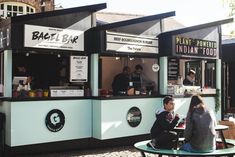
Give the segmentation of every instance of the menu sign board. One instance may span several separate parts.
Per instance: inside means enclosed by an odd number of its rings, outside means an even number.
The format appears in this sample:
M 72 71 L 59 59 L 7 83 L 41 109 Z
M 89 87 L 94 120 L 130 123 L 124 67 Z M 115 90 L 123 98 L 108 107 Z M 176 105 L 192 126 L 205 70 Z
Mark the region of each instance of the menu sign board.
M 217 45 L 216 41 L 212 41 L 199 39 L 195 39 L 178 36 L 175 36 L 175 53 L 179 55 L 193 56 L 202 57 L 206 57 L 215 58 L 218 56 L 218 52 Z
M 69 29 L 65 29 L 52 27 L 48 27 L 31 25 L 25 25 L 25 29 L 24 36 L 25 37 L 24 42 L 24 46 L 27 47 L 39 48 L 54 49 L 72 50 L 79 51 L 84 51 L 84 32 L 82 31 Z
M 87 82 L 88 78 L 88 57 L 86 56 L 70 56 L 70 82 Z
M 2 49 L 10 46 L 11 43 L 9 42 L 11 42 L 10 37 L 11 36 L 10 33 L 11 33 L 9 28 L 5 29 L 4 28 L 0 29 L 0 49 Z
M 125 34 L 110 32 L 106 32 L 106 50 L 109 51 L 127 52 L 130 53 L 153 53 L 158 54 L 158 39 L 144 36 L 139 36 L 135 35 Z
M 178 79 L 179 71 L 179 59 L 173 58 L 168 58 L 168 80 L 176 80 Z

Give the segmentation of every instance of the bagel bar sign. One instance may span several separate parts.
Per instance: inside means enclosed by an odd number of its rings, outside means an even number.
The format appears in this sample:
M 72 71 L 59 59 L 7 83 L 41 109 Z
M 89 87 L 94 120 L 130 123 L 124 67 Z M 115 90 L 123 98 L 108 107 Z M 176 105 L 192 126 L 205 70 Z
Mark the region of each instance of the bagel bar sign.
M 25 25 L 24 44 L 25 47 L 39 48 L 52 49 L 74 50 L 79 51 L 84 51 L 84 32 L 82 31 L 69 29 L 65 29 L 52 27 L 48 27 L 31 25 Z

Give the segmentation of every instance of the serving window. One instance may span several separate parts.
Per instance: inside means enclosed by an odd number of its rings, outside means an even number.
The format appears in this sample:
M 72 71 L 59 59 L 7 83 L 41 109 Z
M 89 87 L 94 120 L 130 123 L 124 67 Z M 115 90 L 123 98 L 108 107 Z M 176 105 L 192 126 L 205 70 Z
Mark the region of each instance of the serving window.
M 53 53 L 49 54 L 35 53 L 13 53 L 12 67 L 13 69 L 12 75 L 13 85 L 13 97 L 49 97 L 47 96 L 56 97 L 64 97 L 85 96 L 85 90 L 89 88 L 88 71 L 88 56 L 82 55 L 58 54 Z
M 176 58 L 168 58 L 168 94 L 175 94 L 182 95 L 188 92 L 190 94 L 195 92 L 203 94 L 213 94 L 215 93 L 216 83 L 216 61 L 207 59 L 207 60 L 198 59 Z
M 118 56 L 99 56 L 99 86 L 100 92 L 99 92 L 101 96 L 128 96 L 139 95 L 137 96 L 144 95 L 156 95 L 158 92 L 159 67 L 159 62 L 157 58 L 145 58 L 125 56 L 124 57 Z M 127 75 L 122 75 L 126 67 L 128 67 L 129 71 Z M 139 70 L 135 70 L 136 67 L 141 69 Z M 137 75 L 135 75 L 137 71 L 139 71 Z

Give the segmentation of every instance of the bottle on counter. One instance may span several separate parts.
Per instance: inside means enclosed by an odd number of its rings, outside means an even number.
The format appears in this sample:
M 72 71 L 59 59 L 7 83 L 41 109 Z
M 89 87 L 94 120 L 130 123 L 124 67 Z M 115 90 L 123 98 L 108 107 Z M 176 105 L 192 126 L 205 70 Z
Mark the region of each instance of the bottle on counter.
M 183 85 L 183 79 L 181 75 L 179 75 L 177 81 L 178 86 L 179 85 Z
M 135 95 L 140 95 L 140 89 L 139 88 L 135 88 Z
M 127 95 L 134 95 L 134 91 L 133 82 L 129 82 L 129 85 L 127 91 Z
M 31 89 L 30 83 L 26 83 L 28 84 L 24 85 L 24 90 L 28 91 L 32 90 Z
M 91 96 L 91 92 L 90 88 L 86 88 L 85 90 L 84 88 L 84 95 L 87 96 Z
M 31 88 L 29 81 L 27 84 L 27 89 L 28 91 L 32 89 Z

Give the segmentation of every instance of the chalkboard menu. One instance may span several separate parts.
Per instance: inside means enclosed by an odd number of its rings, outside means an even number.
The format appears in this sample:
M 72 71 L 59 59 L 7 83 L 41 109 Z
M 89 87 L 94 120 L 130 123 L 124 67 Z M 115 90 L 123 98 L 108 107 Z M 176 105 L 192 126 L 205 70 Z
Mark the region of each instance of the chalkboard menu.
M 179 73 L 179 59 L 173 58 L 168 58 L 168 80 L 177 80 Z

